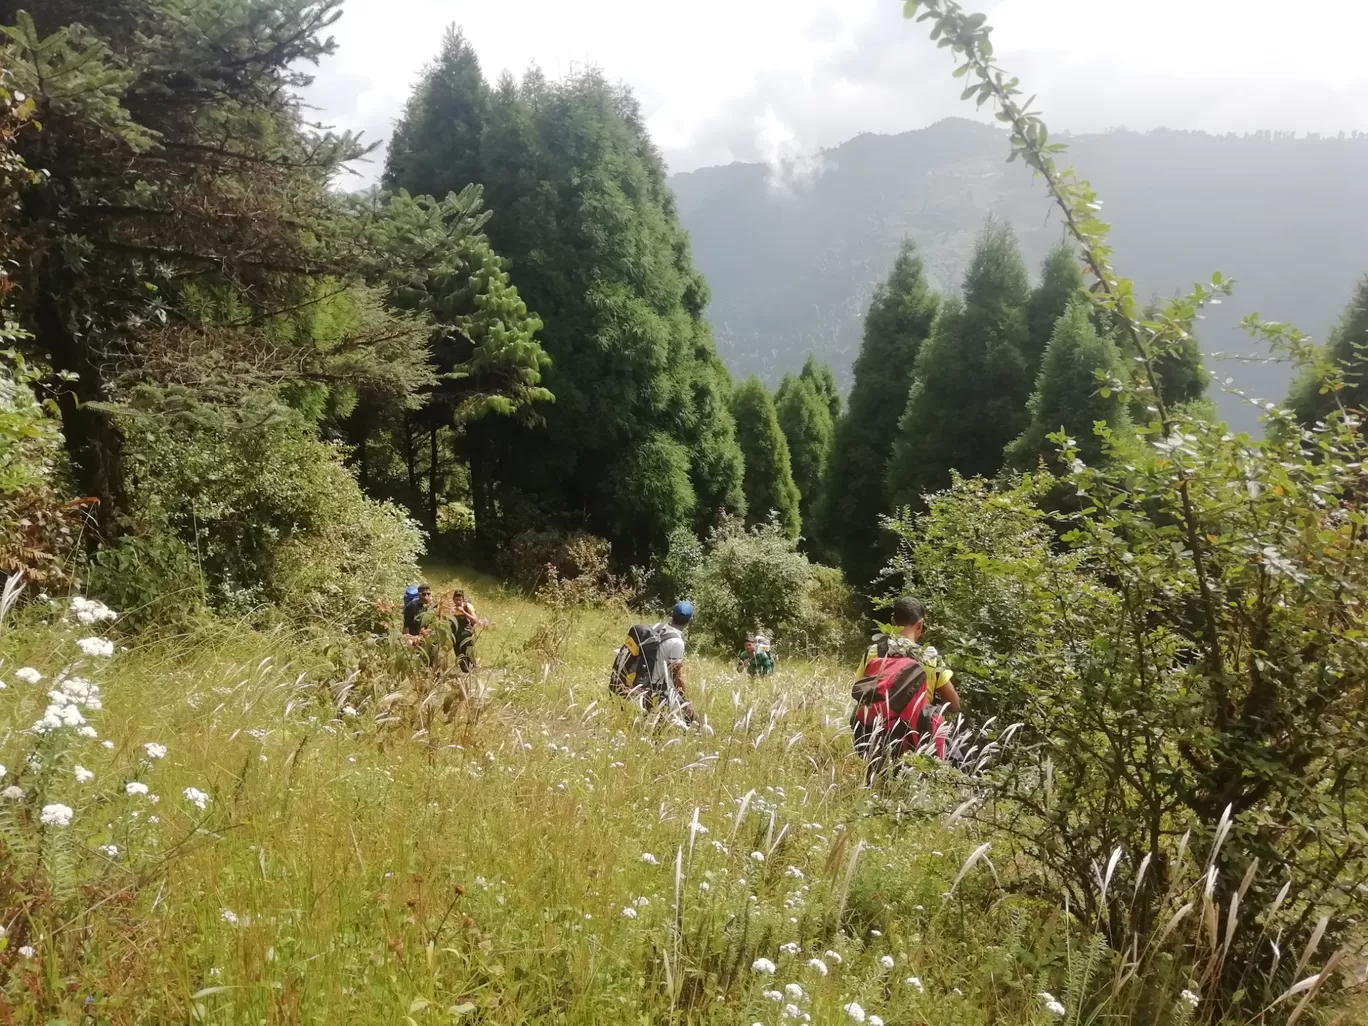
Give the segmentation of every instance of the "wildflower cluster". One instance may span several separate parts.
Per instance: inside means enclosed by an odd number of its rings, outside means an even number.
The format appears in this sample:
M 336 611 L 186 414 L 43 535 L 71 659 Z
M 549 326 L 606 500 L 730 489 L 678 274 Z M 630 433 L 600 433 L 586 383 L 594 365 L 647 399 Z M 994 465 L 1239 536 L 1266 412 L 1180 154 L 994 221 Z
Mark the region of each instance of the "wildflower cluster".
M 74 729 L 83 737 L 96 737 L 96 731 L 88 725 L 81 710 L 96 711 L 102 709 L 99 686 L 79 676 L 60 681 L 58 686 L 48 692 L 50 702 L 41 718 L 36 721 L 30 729 L 37 734 L 46 734 L 66 728 Z

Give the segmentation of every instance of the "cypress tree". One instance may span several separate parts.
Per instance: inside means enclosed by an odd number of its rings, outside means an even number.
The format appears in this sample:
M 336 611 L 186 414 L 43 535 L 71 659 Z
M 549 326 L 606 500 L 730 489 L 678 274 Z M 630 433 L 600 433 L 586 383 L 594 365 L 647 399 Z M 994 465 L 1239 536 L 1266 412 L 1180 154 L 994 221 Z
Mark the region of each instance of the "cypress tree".
M 820 362 L 813 356 L 809 355 L 799 377 L 810 384 L 826 404 L 833 424 L 839 423 L 842 413 L 842 402 L 834 374 L 828 365 Z
M 1082 270 L 1075 252 L 1068 246 L 1059 246 L 1048 255 L 1042 267 L 1040 284 L 1032 291 L 1027 306 L 1027 320 L 1029 341 L 1027 350 L 1031 368 L 1031 379 L 1035 380 L 1044 354 L 1053 336 L 1057 322 L 1064 314 L 1072 299 L 1085 288 Z
M 1110 339 L 1099 335 L 1092 323 L 1092 307 L 1086 297 L 1075 296 L 1058 322 L 1046 350 L 1036 388 L 1030 402 L 1031 424 L 1006 450 L 1007 463 L 1021 470 L 1033 469 L 1041 459 L 1053 465 L 1059 452 L 1048 436 L 1061 430 L 1077 441 L 1079 458 L 1093 466 L 1103 457 L 1102 441 L 1095 432 L 1095 424 L 1103 421 L 1114 433 L 1123 429 L 1128 422 L 1123 395 L 1118 391 L 1109 389 L 1096 377 L 1099 370 L 1114 380 L 1122 374 L 1120 354 Z
M 892 548 L 880 526 L 880 516 L 892 510 L 886 486 L 886 469 L 900 417 L 905 407 L 917 355 L 934 324 L 940 300 L 925 280 L 922 263 L 910 239 L 904 242 L 888 279 L 877 288 L 865 320 L 862 346 L 854 366 L 854 380 L 846 413 L 838 424 L 825 499 L 822 504 L 819 535 L 855 587 L 864 589 L 878 573 Z
M 817 390 L 822 386 L 810 376 L 789 376 L 784 378 L 776 394 L 775 403 L 779 423 L 788 445 L 794 481 L 800 492 L 802 522 L 810 533 L 815 525 L 813 512 L 825 482 L 834 439 L 834 425 L 827 396 Z
M 788 537 L 796 539 L 801 532 L 800 495 L 792 475 L 789 449 L 770 396 L 759 379 L 754 377 L 744 382 L 737 390 L 733 400 L 737 436 L 744 458 L 744 490 L 751 524 L 766 522 L 774 512 Z
M 1368 350 L 1368 275 L 1358 282 L 1350 303 L 1326 342 L 1327 356 L 1342 371 L 1345 386 L 1338 391 L 1321 394 L 1322 377 L 1312 372 L 1304 372 L 1293 384 L 1288 402 L 1300 421 L 1308 425 L 1324 418 L 1341 406 L 1348 410 L 1361 410 L 1368 406 L 1368 382 L 1364 379 L 1368 366 L 1365 355 Z
M 1004 448 L 1027 427 L 1030 387 L 1026 309 L 1029 293 L 1027 274 L 1013 233 L 1007 225 L 991 221 L 981 236 L 965 279 L 963 303 L 946 308 L 929 343 L 922 349 L 889 469 L 889 486 L 897 503 L 919 504 L 923 495 L 950 485 L 952 469 L 966 475 L 992 475 L 1002 467 Z

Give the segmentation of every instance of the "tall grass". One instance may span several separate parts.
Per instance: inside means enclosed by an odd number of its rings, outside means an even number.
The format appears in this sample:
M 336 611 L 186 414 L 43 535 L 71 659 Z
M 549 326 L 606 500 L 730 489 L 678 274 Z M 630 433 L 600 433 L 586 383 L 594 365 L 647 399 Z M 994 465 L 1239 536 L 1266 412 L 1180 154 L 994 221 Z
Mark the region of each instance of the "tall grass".
M 774 678 L 738 678 L 724 664 L 692 659 L 688 671 L 701 726 L 689 732 L 646 722 L 608 696 L 605 674 L 625 621 L 586 609 L 547 654 L 544 610 L 484 583 L 466 586 L 493 627 L 479 638 L 480 671 L 470 681 L 390 644 L 211 624 L 194 635 L 131 645 L 107 660 L 84 656 L 74 643 L 94 628 L 61 621 L 63 606 L 23 607 L 0 638 L 0 762 L 24 797 L 0 799 L 0 1022 L 133 1023 L 838 1023 L 856 1016 L 889 1023 L 1045 1023 L 1056 1019 L 1041 993 L 1058 994 L 1071 1022 L 1185 1022 L 1203 1016 L 1177 995 L 1203 989 L 1210 915 L 1198 894 L 1171 934 L 1116 955 L 1103 949 L 1092 930 L 1052 902 L 1012 893 L 1013 866 L 993 861 L 992 839 L 952 813 L 966 801 L 965 778 L 934 767 L 871 792 L 851 754 L 845 719 L 849 667 L 787 660 Z M 104 708 L 86 713 L 100 738 L 27 733 L 62 670 L 100 683 Z M 41 824 L 42 808 L 60 802 L 74 810 L 70 827 Z M 1321 984 L 1311 983 L 1277 1007 L 1317 1003 Z M 1311 951 L 1298 978 L 1330 965 Z M 15 677 L 23 665 L 45 674 L 36 686 Z M 208 795 L 203 809 L 184 795 L 189 787 Z

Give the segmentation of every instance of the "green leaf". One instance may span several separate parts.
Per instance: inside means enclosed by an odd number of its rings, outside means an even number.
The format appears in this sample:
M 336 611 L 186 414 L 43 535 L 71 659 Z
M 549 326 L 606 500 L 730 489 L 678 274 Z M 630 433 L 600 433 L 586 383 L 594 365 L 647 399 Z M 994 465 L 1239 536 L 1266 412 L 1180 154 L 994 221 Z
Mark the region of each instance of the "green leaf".
M 432 1003 L 424 997 L 416 997 L 411 1003 L 408 1010 L 411 1013 L 422 1011 L 429 1007 Z
M 475 1003 L 467 1001 L 457 1005 L 451 1006 L 448 1010 L 451 1015 L 456 1016 L 460 1016 L 475 1011 L 477 1007 Z
M 903 10 L 905 18 L 911 19 L 916 15 L 920 4 L 920 0 L 905 0 Z

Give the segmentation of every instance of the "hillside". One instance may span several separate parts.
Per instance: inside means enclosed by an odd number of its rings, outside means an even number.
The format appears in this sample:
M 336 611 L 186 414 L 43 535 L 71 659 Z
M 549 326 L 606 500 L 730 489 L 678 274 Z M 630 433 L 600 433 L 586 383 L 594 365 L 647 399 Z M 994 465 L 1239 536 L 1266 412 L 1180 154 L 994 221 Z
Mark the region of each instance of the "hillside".
M 770 383 L 799 368 L 810 351 L 831 362 L 845 386 L 860 339 L 861 319 L 876 282 L 886 276 L 901 237 L 908 234 L 921 245 L 932 281 L 945 291 L 956 288 L 984 217 L 991 212 L 1016 226 L 1028 259 L 1036 264 L 1062 235 L 1040 187 L 1021 166 L 1005 164 L 1006 138 L 992 127 L 952 118 L 896 137 L 862 135 L 822 155 L 823 173 L 808 182 L 775 190 L 767 166 L 739 164 L 672 176 L 682 222 L 691 235 L 696 261 L 712 286 L 711 320 L 723 358 L 735 374 L 759 373 Z M 1208 318 L 1202 340 L 1207 353 L 1248 354 L 1246 338 L 1234 328 L 1248 311 L 1292 323 L 1321 340 L 1347 303 L 1354 281 L 1368 270 L 1368 138 L 1216 137 L 1195 132 L 1117 132 L 1069 139 L 1072 165 L 1092 181 L 1105 201 L 1120 269 L 1134 279 L 1141 294 L 1171 294 L 1219 270 L 1240 283 L 1234 300 Z M 1289 379 L 1284 367 L 1232 361 L 1212 362 L 1213 372 L 1258 396 L 1282 399 Z M 1233 396 L 1222 396 L 1223 411 L 1235 424 L 1254 427 L 1251 408 Z

